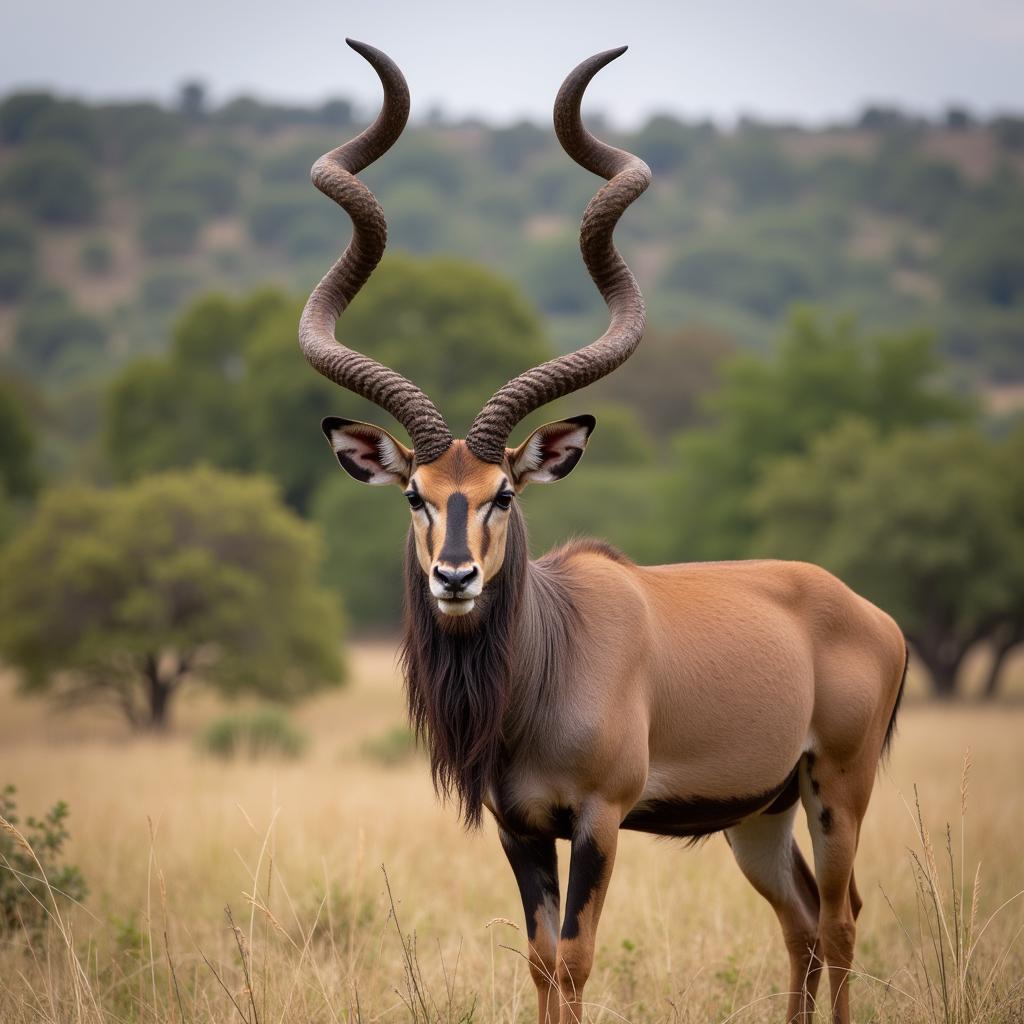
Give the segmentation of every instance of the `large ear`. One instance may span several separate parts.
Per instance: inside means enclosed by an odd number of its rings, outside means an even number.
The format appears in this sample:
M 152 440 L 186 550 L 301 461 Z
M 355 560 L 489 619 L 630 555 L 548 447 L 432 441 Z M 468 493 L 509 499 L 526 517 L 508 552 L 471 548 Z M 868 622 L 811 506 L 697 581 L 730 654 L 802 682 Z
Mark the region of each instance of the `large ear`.
M 520 488 L 528 483 L 549 482 L 561 479 L 570 473 L 582 456 L 596 422 L 593 416 L 584 415 L 550 423 L 537 428 L 520 447 L 514 450 L 508 450 L 508 458 L 515 485 Z
M 342 468 L 355 479 L 368 484 L 396 484 L 406 487 L 411 474 L 414 453 L 399 442 L 386 431 L 372 424 L 335 417 L 328 417 L 322 420 L 321 426 Z

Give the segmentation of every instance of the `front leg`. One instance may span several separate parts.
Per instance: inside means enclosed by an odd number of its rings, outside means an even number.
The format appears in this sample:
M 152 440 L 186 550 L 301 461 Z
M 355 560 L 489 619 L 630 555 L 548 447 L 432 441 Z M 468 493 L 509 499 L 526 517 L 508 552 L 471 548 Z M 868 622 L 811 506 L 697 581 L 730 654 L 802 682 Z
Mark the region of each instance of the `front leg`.
M 580 1024 L 583 1019 L 583 989 L 592 967 L 598 922 L 612 872 L 621 817 L 617 807 L 604 801 L 590 800 L 583 804 L 573 832 L 566 910 L 558 949 L 556 974 L 561 1000 L 560 1024 Z
M 560 900 L 555 841 L 553 837 L 515 835 L 499 827 L 500 839 L 516 878 L 523 903 L 529 946 L 529 960 L 531 975 L 537 988 L 539 1024 L 559 1024 L 558 989 L 555 982 Z

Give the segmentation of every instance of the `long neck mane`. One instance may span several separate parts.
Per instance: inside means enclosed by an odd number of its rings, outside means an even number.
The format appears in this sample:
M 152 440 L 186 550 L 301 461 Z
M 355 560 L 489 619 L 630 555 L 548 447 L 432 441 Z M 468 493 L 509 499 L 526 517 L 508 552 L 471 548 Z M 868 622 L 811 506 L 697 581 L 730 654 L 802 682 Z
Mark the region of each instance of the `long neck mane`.
M 486 587 L 476 611 L 462 618 L 442 619 L 419 564 L 411 531 L 406 551 L 404 635 L 401 652 L 410 717 L 418 736 L 427 743 L 435 789 L 445 797 L 456 796 L 466 826 L 479 826 L 485 796 L 508 755 L 510 741 L 520 738 L 542 706 L 544 685 L 556 676 L 556 666 L 564 655 L 573 608 L 552 572 L 529 562 L 525 522 L 515 505 L 508 528 L 505 557 L 501 571 Z

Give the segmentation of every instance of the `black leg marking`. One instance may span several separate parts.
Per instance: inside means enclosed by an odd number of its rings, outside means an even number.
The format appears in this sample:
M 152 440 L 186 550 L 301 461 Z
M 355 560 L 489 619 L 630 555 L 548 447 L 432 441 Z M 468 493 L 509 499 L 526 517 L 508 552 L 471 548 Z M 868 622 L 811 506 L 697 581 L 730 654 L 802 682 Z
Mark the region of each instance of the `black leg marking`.
M 559 900 L 559 889 L 556 848 L 553 837 L 531 836 L 516 836 L 500 828 L 499 836 L 518 884 L 523 905 L 528 937 L 531 942 L 536 938 L 538 910 L 550 899 L 557 908 Z
M 828 807 L 824 807 L 821 812 L 819 818 L 823 832 L 827 835 L 831 832 L 833 821 L 832 811 Z
M 439 561 L 448 565 L 456 566 L 471 562 L 472 558 L 468 545 L 468 502 L 466 496 L 458 491 L 449 496 L 447 503 L 446 531 L 443 545 L 439 557 Z
M 601 884 L 607 862 L 607 856 L 590 836 L 573 840 L 565 917 L 561 934 L 563 939 L 570 940 L 575 939 L 579 933 L 579 917 Z

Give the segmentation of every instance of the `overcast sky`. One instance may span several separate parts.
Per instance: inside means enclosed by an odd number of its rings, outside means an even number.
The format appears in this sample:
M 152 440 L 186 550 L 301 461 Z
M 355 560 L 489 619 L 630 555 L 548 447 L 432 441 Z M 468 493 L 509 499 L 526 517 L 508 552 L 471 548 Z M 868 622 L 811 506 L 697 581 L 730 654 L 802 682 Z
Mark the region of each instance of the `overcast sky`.
M 313 101 L 344 94 L 367 106 L 377 103 L 376 77 L 342 42 L 346 34 L 370 42 L 391 54 L 408 76 L 416 116 L 436 105 L 451 115 L 478 115 L 504 122 L 520 116 L 546 120 L 560 80 L 577 61 L 591 53 L 627 42 L 631 51 L 594 83 L 592 104 L 622 125 L 633 125 L 654 109 L 730 120 L 744 113 L 814 122 L 849 115 L 869 101 L 893 102 L 930 114 L 955 101 L 979 111 L 1024 110 L 1024 0 L 750 0 L 746 2 L 638 0 L 517 0 L 500 4 L 456 0 L 245 0 L 55 0 L 49 3 L 7 0 L 0 18 L 0 91 L 41 85 L 94 98 L 150 97 L 169 100 L 186 77 L 204 80 L 216 102 L 244 92 L 268 99 Z

